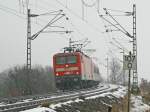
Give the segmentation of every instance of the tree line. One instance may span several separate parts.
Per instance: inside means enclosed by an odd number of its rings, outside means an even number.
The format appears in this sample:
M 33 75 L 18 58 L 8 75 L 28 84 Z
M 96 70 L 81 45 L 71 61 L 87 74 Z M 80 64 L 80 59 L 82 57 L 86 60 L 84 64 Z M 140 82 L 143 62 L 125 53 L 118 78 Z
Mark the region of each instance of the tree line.
M 109 67 L 108 65 L 109 69 L 110 72 L 109 73 L 108 79 L 107 79 L 109 83 L 116 84 L 118 84 L 126 86 L 128 82 L 128 71 L 123 70 L 123 62 L 122 62 L 116 58 L 112 58 L 110 62 L 109 63 Z
M 19 96 L 31 95 L 42 94 L 56 91 L 54 74 L 53 72 L 53 68 L 49 66 L 43 67 L 39 65 L 35 65 L 29 72 L 26 68 L 26 66 L 16 66 L 12 68 L 10 68 L 0 73 L 0 97 Z M 127 73 L 123 71 L 121 64 L 116 58 L 112 58 L 110 62 L 109 63 L 109 75 L 108 79 L 109 83 L 127 85 Z M 101 76 L 101 82 L 103 82 L 103 78 Z
M 16 66 L 12 68 L 6 70 L 1 73 L 0 74 L 0 97 L 17 96 L 33 95 L 38 94 L 42 94 L 55 91 L 56 90 L 55 85 L 53 71 L 52 67 L 44 67 L 37 65 L 33 67 L 32 70 L 28 71 L 25 66 Z

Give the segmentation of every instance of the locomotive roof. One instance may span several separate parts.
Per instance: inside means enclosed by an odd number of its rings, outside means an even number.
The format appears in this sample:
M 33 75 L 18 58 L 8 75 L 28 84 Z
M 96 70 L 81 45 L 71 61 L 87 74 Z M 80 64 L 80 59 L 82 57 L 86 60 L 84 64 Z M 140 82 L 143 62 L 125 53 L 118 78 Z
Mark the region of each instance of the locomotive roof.
M 58 53 L 53 56 L 63 56 L 72 55 L 81 54 L 89 58 L 91 58 L 82 52 L 69 52 L 71 53 L 68 52 L 66 53 Z

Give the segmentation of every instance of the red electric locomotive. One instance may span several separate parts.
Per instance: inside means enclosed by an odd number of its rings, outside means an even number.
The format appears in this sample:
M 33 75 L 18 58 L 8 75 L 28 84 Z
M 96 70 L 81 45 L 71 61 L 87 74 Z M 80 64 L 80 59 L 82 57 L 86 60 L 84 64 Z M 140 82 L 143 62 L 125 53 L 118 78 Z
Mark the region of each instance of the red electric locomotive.
M 92 86 L 98 84 L 98 83 L 100 79 L 100 75 L 98 67 L 95 65 L 90 57 L 81 52 L 69 52 L 65 53 L 66 52 L 62 53 L 58 53 L 53 56 L 53 65 L 55 77 L 56 85 L 57 88 L 62 90 L 66 89 L 83 88 L 91 87 Z

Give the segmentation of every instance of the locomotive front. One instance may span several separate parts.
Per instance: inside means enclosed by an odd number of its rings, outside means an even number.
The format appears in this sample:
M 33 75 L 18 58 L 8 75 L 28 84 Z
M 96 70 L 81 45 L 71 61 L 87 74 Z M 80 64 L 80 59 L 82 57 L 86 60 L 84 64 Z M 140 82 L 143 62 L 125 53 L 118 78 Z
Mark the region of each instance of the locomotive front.
M 54 54 L 53 61 L 53 65 L 55 77 L 56 85 L 57 88 L 60 89 L 64 90 L 65 89 L 71 89 L 75 87 L 76 85 L 76 88 L 80 79 L 81 81 L 81 69 L 80 58 L 80 54 L 76 52 L 72 53 L 59 53 L 55 55 Z

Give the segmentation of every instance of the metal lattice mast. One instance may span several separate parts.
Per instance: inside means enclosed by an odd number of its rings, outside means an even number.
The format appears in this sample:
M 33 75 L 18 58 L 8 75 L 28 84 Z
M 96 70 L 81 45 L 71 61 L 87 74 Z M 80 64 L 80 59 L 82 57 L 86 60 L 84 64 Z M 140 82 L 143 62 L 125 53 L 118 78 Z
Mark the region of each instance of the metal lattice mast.
M 135 4 L 133 5 L 133 55 L 135 55 L 137 60 L 137 39 L 136 38 L 137 35 L 136 35 L 136 5 Z M 138 74 L 137 74 L 137 62 L 136 62 L 136 70 L 133 71 L 133 85 L 132 85 L 132 90 L 133 92 L 137 92 L 138 91 Z M 136 60 L 136 61 L 138 61 Z
M 28 83 L 27 82 L 28 88 L 28 92 L 27 90 L 28 94 L 32 94 L 32 91 L 30 83 L 31 84 L 30 76 L 31 68 L 31 19 L 30 14 L 31 16 L 30 11 L 30 9 L 27 9 L 27 66 L 26 64 L 27 69 L 27 73 Z
M 30 9 L 28 9 L 27 12 L 27 69 L 30 70 L 31 70 L 31 22 L 30 13 Z
M 31 41 L 37 38 L 39 35 L 40 34 L 43 32 L 44 32 L 44 31 L 48 33 L 49 32 L 60 33 L 58 32 L 62 33 L 62 32 L 66 33 L 70 33 L 73 31 L 64 30 L 66 31 L 46 31 L 44 30 L 49 27 L 53 24 L 59 20 L 64 17 L 66 17 L 66 20 L 68 20 L 68 16 L 67 18 L 66 16 L 63 12 L 63 10 L 60 10 L 51 12 L 52 15 L 54 15 L 54 17 L 40 30 L 36 33 L 32 35 L 31 34 L 31 18 L 34 17 L 41 16 L 37 14 L 31 14 L 30 9 L 27 8 L 27 69 L 29 73 L 31 69 L 31 49 L 32 51 L 31 46 Z

